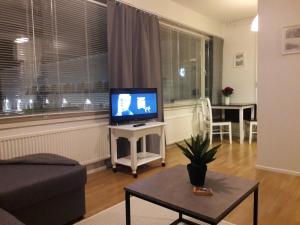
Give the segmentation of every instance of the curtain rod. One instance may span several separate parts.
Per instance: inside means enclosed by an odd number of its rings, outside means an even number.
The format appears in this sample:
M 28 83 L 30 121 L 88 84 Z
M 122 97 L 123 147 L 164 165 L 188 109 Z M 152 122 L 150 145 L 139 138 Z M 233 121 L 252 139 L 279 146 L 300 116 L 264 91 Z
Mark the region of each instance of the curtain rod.
M 114 1 L 119 2 L 121 3 L 129 6 L 136 9 L 148 14 L 158 16 L 156 17 L 161 18 L 162 16 L 152 11 L 151 11 L 144 9 L 139 8 L 133 4 L 127 2 L 122 0 L 116 0 Z
M 157 13 L 152 11 L 139 8 L 133 4 L 127 2 L 123 0 L 115 0 L 115 1 L 129 6 L 146 13 L 148 14 L 157 16 L 159 19 L 161 24 L 179 29 L 184 30 L 182 31 L 193 33 L 196 35 L 198 35 L 208 39 L 214 35 L 211 35 L 205 32 L 199 30 L 195 28 L 193 28 L 189 26 L 165 17 Z M 96 2 L 102 5 L 106 6 L 108 5 L 104 3 Z M 95 0 L 89 0 L 87 1 L 91 1 L 95 2 Z
M 161 21 L 159 23 L 164 26 L 175 30 L 190 34 L 199 38 L 199 37 L 204 39 L 207 40 L 210 38 L 209 36 L 202 33 L 196 32 L 194 30 L 188 29 L 184 27 L 179 26 L 175 24 L 173 26 L 172 24 Z
M 94 3 L 98 5 L 100 5 L 104 7 L 107 7 L 107 4 L 99 1 L 93 0 L 86 0 L 89 2 Z
M 123 0 L 115 0 L 121 3 L 125 4 L 142 11 L 148 14 L 155 15 L 157 16 L 162 24 L 165 25 L 180 29 L 180 30 L 188 32 L 193 33 L 196 35 L 199 35 L 207 39 L 212 35 L 209 34 L 205 32 L 199 30 L 188 25 L 184 24 L 181 23 L 165 17 L 160 14 L 159 14 L 156 12 L 151 11 L 139 8 L 138 8 L 134 5 Z

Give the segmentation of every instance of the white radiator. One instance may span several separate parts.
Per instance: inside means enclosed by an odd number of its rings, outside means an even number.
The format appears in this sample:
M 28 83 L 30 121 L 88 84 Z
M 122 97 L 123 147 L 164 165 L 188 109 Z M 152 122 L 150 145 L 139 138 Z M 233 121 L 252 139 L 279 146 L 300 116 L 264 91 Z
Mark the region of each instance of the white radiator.
M 76 160 L 83 164 L 88 164 L 109 158 L 110 154 L 107 123 L 103 123 L 101 124 L 96 124 L 79 126 L 68 128 L 58 129 L 20 135 L 10 136 L 0 138 L 0 159 L 7 159 L 28 154 L 43 153 L 52 153 L 62 155 Z
M 193 113 L 187 113 L 179 115 L 165 117 L 165 122 L 167 123 L 166 130 L 166 135 L 167 145 L 172 144 L 183 140 L 189 138 L 193 135 L 197 134 L 199 129 L 199 123 L 196 117 L 196 120 L 195 118 L 195 114 Z

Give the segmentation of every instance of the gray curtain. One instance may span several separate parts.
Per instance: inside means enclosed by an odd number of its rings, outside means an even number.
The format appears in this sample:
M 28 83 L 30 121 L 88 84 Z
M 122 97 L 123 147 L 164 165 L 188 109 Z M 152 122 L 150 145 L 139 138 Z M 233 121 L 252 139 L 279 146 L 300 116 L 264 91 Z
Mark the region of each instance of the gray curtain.
M 212 46 L 213 44 L 213 59 L 212 57 L 213 65 L 212 84 L 212 90 L 211 103 L 214 104 L 220 104 L 222 101 L 222 96 L 221 92 L 222 86 L 222 81 L 223 61 L 223 48 L 224 40 L 218 37 L 214 36 L 212 42 L 213 40 Z
M 160 36 L 159 21 L 157 17 L 144 12 L 124 4 L 111 0 L 107 0 L 108 48 L 108 67 L 110 79 L 110 88 L 157 88 L 158 94 L 158 108 L 159 120 L 163 121 L 162 87 L 160 56 Z M 157 151 L 159 144 L 159 140 L 156 136 L 147 138 L 148 147 L 153 151 Z M 124 142 L 118 143 L 124 150 Z

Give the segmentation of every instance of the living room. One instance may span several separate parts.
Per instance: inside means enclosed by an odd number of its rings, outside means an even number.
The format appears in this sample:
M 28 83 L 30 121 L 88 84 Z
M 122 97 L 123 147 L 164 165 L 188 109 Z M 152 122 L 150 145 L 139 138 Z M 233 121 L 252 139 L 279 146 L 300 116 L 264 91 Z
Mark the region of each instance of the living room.
M 269 225 L 300 224 L 299 209 L 300 196 L 299 138 L 298 117 L 299 111 L 298 98 L 299 44 L 299 3 L 292 0 L 284 1 L 256 0 L 196 1 L 170 0 L 159 1 L 125 0 L 121 1 L 81 0 L 12 0 L 0 2 L 0 177 L 0 224 L 19 224 L 57 225 L 69 223 L 88 224 L 130 224 L 126 220 L 124 187 L 130 186 L 126 193 L 132 194 L 132 183 L 139 182 L 157 175 L 171 172 L 180 165 L 186 165 L 190 162 L 175 144 L 184 145 L 183 140 L 190 142 L 190 138 L 214 133 L 206 125 L 204 109 L 208 99 L 207 107 L 213 115 L 226 120 L 228 126 L 209 137 L 212 142 L 211 148 L 220 144 L 215 159 L 208 167 L 206 182 L 209 188 L 212 172 L 242 179 L 230 185 L 244 184 L 244 179 L 259 183 L 259 195 L 255 194 L 258 183 L 246 191 L 248 198 L 243 195 L 221 210 L 216 206 L 201 213 L 191 215 L 185 210 L 182 215 L 195 217 L 210 224 L 264 224 Z M 154 206 L 136 197 L 131 199 L 131 224 L 171 224 L 183 208 L 177 203 L 158 206 L 154 201 Z M 130 95 L 133 103 L 137 94 L 138 108 L 157 109 L 154 113 L 145 113 L 137 117 L 117 110 L 113 115 L 113 105 L 124 107 L 125 97 Z M 179 191 L 185 192 L 170 184 L 174 181 L 168 180 L 166 186 L 171 200 L 175 201 Z M 230 192 L 227 185 L 219 188 L 212 186 L 213 198 Z M 154 153 L 141 163 L 137 157 L 147 146 Z M 205 220 L 205 213 L 216 213 L 225 210 L 214 220 Z M 156 103 L 150 107 L 143 107 L 153 93 L 156 97 L 150 100 Z M 250 29 L 257 14 L 258 32 Z M 208 196 L 195 196 L 195 202 L 208 199 Z M 60 191 L 61 197 L 53 199 L 54 190 Z M 226 86 L 233 89 L 227 99 Z M 123 128 L 131 122 L 138 127 Z M 188 180 L 188 173 L 185 167 L 183 176 Z M 68 187 L 68 183 L 77 187 L 76 191 Z M 160 137 L 143 137 L 155 133 Z M 256 122 L 253 129 L 250 133 L 251 122 Z M 113 94 L 118 94 L 119 100 L 114 100 Z M 257 126 L 259 119 L 259 133 L 255 134 Z M 31 182 L 43 183 L 38 187 Z M 292 33 L 294 38 L 284 38 Z

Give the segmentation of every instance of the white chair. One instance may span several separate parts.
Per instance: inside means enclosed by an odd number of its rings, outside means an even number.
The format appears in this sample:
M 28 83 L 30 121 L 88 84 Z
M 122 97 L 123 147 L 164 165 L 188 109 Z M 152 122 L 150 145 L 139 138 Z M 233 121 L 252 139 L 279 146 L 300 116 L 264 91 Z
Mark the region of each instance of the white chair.
M 252 142 L 252 140 L 253 134 L 257 134 L 257 122 L 256 120 L 252 120 L 250 121 L 245 121 L 246 125 L 247 123 L 249 127 L 249 144 L 253 143 Z M 255 127 L 256 129 L 253 128 Z
M 208 131 L 209 135 L 210 141 L 210 144 L 212 144 L 213 135 L 218 134 L 220 135 L 221 142 L 223 139 L 223 134 L 228 134 L 229 136 L 229 141 L 231 145 L 232 143 L 232 133 L 231 122 L 229 121 L 219 120 L 221 121 L 213 121 L 211 104 L 209 98 L 201 98 L 201 107 L 202 117 L 204 128 L 204 135 L 206 135 Z M 223 130 L 223 127 L 227 127 L 227 130 Z M 218 129 L 213 129 L 216 128 Z

